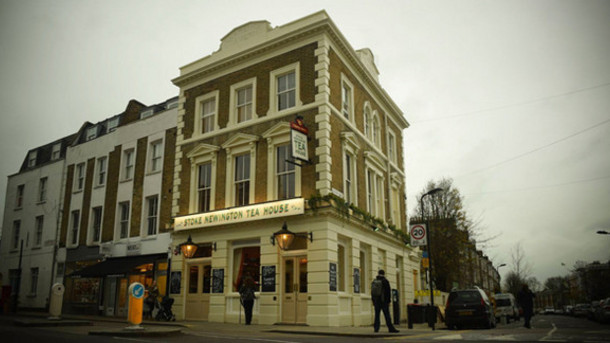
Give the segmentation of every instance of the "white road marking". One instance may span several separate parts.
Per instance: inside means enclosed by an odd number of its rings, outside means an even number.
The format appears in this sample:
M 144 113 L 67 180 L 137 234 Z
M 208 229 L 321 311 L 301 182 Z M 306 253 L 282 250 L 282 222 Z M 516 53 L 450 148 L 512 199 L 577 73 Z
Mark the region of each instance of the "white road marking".
M 555 340 L 552 340 L 552 336 L 555 331 L 557 331 L 557 328 L 555 324 L 553 323 L 551 323 L 553 327 L 554 328 L 550 330 L 545 337 L 542 338 L 541 341 L 553 341 Z
M 435 337 L 434 340 L 463 340 L 463 338 L 461 334 L 454 334 L 450 335 L 443 336 L 437 337 Z

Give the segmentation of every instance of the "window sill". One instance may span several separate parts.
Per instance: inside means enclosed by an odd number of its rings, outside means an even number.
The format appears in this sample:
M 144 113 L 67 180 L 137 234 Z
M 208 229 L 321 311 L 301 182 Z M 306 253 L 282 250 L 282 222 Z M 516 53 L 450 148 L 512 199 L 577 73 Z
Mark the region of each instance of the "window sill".
M 44 200 L 39 201 L 35 204 L 38 205 L 42 205 L 46 203 L 46 199 Z
M 160 170 L 152 171 L 147 172 L 146 175 L 147 176 L 158 174 L 161 174 L 162 172 L 161 168 Z
M 34 246 L 30 249 L 33 250 L 40 250 L 42 248 L 41 245 L 36 245 L 38 246 Z
M 118 182 L 121 183 L 125 183 L 133 181 L 133 178 L 129 178 L 127 179 L 123 179 L 120 181 Z
M 35 293 L 31 293 L 26 296 L 28 298 L 35 298 L 37 295 Z
M 94 186 L 94 189 L 98 189 L 103 188 L 105 187 L 105 183 L 103 184 L 99 184 Z
M 73 190 L 73 194 L 82 193 L 83 191 L 83 189 L 75 189 L 77 190 Z
M 156 240 L 157 238 L 157 234 L 153 234 L 155 235 L 147 235 L 141 238 L 141 241 L 149 241 Z
M 14 211 L 20 211 L 24 208 L 22 207 L 16 207 L 15 206 Z

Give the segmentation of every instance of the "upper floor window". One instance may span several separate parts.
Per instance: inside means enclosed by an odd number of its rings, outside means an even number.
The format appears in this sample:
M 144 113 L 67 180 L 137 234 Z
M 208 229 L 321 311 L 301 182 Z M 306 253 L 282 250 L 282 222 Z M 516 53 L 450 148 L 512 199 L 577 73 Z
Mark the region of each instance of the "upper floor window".
M 98 134 L 98 127 L 97 125 L 87 129 L 86 134 L 86 140 L 88 141 L 96 138 Z
M 226 160 L 226 172 L 227 178 L 226 189 L 225 193 L 227 197 L 226 206 L 242 206 L 254 202 L 255 188 L 256 160 L 256 146 L 255 142 L 259 139 L 257 136 L 241 133 L 236 133 L 221 146 L 226 150 L 227 155 Z
M 20 228 L 21 224 L 20 220 L 17 220 L 13 222 L 13 229 L 11 239 L 11 249 L 18 249 L 19 247 L 20 233 Z
M 365 104 L 364 111 L 364 133 L 366 137 L 370 140 L 371 140 L 372 136 L 372 126 L 371 128 L 372 122 L 372 118 L 370 109 L 367 104 Z
M 44 222 L 44 216 L 37 216 L 35 220 L 35 231 L 34 246 L 39 247 L 42 245 L 42 241 Z
M 36 164 L 37 155 L 37 151 L 31 151 L 28 155 L 28 167 L 34 167 Z
M 369 213 L 372 215 L 383 219 L 384 214 L 383 207 L 383 178 L 372 169 L 367 169 L 366 173 L 367 177 L 367 205 Z
M 195 114 L 195 130 L 196 134 L 204 134 L 218 129 L 218 120 L 217 116 L 218 100 L 218 90 L 198 97 L 196 99 Z
M 212 162 L 209 162 L 198 165 L 198 178 L 197 191 L 198 197 L 197 206 L 198 212 L 208 212 L 211 208 L 210 204 L 212 195 Z
M 74 190 L 76 191 L 80 191 L 82 190 L 84 186 L 85 174 L 85 163 L 81 163 L 76 166 L 76 173 L 74 182 Z
M 153 172 L 160 171 L 162 167 L 162 142 L 163 141 L 160 140 L 153 142 L 150 145 L 150 171 Z
M 15 208 L 22 208 L 23 204 L 24 193 L 24 189 L 25 185 L 18 185 L 17 188 L 17 190 L 15 202 Z
M 388 156 L 391 162 L 397 163 L 397 153 L 396 148 L 397 150 L 396 142 L 396 138 L 393 132 L 389 131 L 388 134 Z
M 287 199 L 295 197 L 295 165 L 286 161 L 291 157 L 291 146 L 287 144 L 288 145 L 282 145 L 277 147 L 277 157 L 276 161 L 277 167 L 276 167 L 278 199 Z
M 350 153 L 346 152 L 345 154 L 344 181 L 345 179 L 344 191 L 345 201 L 348 203 L 352 203 L 354 198 L 353 190 L 354 186 L 354 173 L 355 169 L 353 165 L 355 161 L 353 157 Z
M 127 238 L 129 233 L 129 223 L 130 205 L 129 201 L 125 201 L 127 202 L 120 202 L 119 205 L 119 238 L 122 239 Z
M 284 110 L 292 108 L 301 105 L 299 98 L 299 63 L 295 63 L 271 72 L 271 78 L 272 90 L 270 94 L 272 98 L 270 103 L 273 110 L 278 112 Z
M 180 100 L 177 99 L 169 101 L 166 105 L 166 107 L 168 110 L 173 108 L 177 108 L 178 106 L 178 101 Z
M 235 195 L 234 199 L 235 201 L 235 206 L 241 206 L 249 204 L 250 194 L 250 154 L 244 154 L 235 157 L 235 163 L 234 184 Z
M 61 144 L 62 143 L 57 143 L 53 145 L 52 149 L 51 160 L 55 160 L 60 158 Z
M 38 200 L 39 202 L 43 202 L 46 201 L 47 187 L 47 182 L 48 178 L 46 177 L 44 177 L 39 180 L 39 187 Z
M 154 114 L 154 110 L 153 109 L 149 109 L 142 112 L 141 111 L 140 119 L 143 119 L 152 116 Z
M 124 180 L 128 180 L 133 178 L 134 162 L 135 157 L 134 159 L 135 152 L 134 154 L 134 149 L 129 149 L 124 151 L 124 161 L 123 178 Z
M 108 120 L 107 124 L 107 128 L 108 132 L 111 132 L 115 130 L 118 126 L 120 117 L 118 116 Z
M 372 126 L 371 139 L 375 145 L 375 146 L 380 147 L 380 136 L 381 138 L 380 130 L 380 126 L 379 117 L 376 112 L 374 112 L 372 120 Z
M 347 78 L 342 74 L 341 77 L 341 111 L 344 117 L 349 120 L 352 120 L 353 116 L 353 87 Z
M 97 163 L 97 185 L 100 186 L 105 184 L 107 168 L 107 157 L 103 156 L 105 157 L 102 157 L 98 158 Z
M 156 235 L 158 226 L 158 195 L 153 195 L 155 196 L 150 196 L 146 198 L 147 212 L 147 235 Z
M 237 122 L 240 123 L 252 119 L 252 114 L 253 110 L 252 106 L 253 96 L 253 91 L 252 86 L 247 86 L 236 91 L 236 97 L 237 103 L 236 101 Z
M 78 241 L 79 228 L 80 212 L 79 210 L 75 210 L 71 212 L 71 229 L 69 233 L 70 237 L 69 241 L 71 245 L 77 245 Z
M 90 237 L 92 243 L 97 243 L 99 242 L 101 238 L 102 216 L 102 212 L 103 208 L 101 206 L 97 207 L 93 207 L 92 210 L 92 217 Z
M 344 198 L 346 202 L 357 205 L 358 194 L 357 173 L 358 167 L 357 158 L 359 149 L 360 149 L 358 141 L 353 132 L 343 132 L 341 135 L 343 162 L 343 178 L 344 182 L 343 187 Z

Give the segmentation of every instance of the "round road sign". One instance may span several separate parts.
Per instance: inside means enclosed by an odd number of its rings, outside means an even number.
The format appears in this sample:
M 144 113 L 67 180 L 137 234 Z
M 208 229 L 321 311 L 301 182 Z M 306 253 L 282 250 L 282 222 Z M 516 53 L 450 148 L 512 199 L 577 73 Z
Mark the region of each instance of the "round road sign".
M 424 226 L 425 225 L 413 225 L 411 228 L 410 233 L 412 238 L 416 240 L 421 240 L 425 238 L 426 234 L 426 230 Z

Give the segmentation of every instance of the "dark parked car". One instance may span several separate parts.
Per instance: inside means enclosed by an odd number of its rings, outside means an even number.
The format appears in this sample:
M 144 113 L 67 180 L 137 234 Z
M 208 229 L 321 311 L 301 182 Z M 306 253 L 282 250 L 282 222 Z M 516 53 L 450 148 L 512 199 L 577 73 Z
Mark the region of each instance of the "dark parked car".
M 591 304 L 582 303 L 576 305 L 573 310 L 573 316 L 578 317 L 584 317 L 584 318 L 588 317 L 589 313 L 591 309 Z
M 478 288 L 459 290 L 451 291 L 445 309 L 445 320 L 446 324 L 449 329 L 459 329 L 468 326 L 475 326 L 487 328 L 492 328 L 496 326 L 496 321 L 493 307 L 485 292 Z

